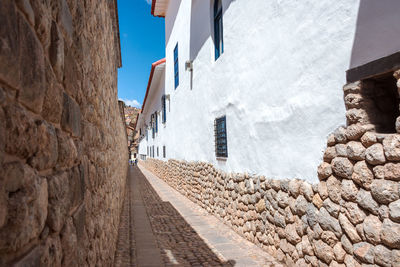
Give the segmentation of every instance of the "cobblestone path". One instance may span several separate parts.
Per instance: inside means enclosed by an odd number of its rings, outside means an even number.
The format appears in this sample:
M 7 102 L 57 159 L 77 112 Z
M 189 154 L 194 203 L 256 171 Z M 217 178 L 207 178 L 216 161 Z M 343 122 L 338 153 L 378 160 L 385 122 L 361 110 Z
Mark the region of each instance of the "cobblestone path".
M 279 266 L 272 257 L 258 247 L 241 237 L 220 221 L 170 187 L 163 181 L 146 170 L 135 167 L 131 167 L 128 173 L 128 185 L 122 213 L 115 259 L 115 266 L 159 267 L 166 266 Z

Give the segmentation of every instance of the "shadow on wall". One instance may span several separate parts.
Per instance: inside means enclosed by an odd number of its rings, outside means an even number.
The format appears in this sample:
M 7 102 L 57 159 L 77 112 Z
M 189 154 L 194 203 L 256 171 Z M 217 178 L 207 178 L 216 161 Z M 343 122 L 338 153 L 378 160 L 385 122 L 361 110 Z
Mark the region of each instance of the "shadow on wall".
M 157 193 L 147 180 L 139 169 L 135 167 L 136 175 L 139 175 L 140 187 L 143 192 L 143 199 L 153 230 L 156 238 L 163 258 L 165 263 L 170 262 L 172 265 L 187 266 L 197 265 L 202 266 L 217 266 L 232 267 L 236 265 L 234 260 L 224 261 L 220 260 L 190 225 L 170 203 L 162 201 Z
M 171 1 L 169 7 L 170 7 L 167 12 L 168 12 L 169 16 L 168 17 L 173 19 L 174 20 L 170 21 L 165 20 L 165 23 L 172 24 L 167 26 L 169 27 L 164 27 L 166 28 L 165 37 L 165 44 L 168 44 L 169 39 L 171 35 L 171 32 L 174 27 L 175 22 L 182 0 L 174 0 L 176 1 Z
M 213 17 L 213 12 L 214 0 L 207 1 L 201 0 L 192 0 L 191 11 L 190 34 L 190 59 L 194 60 L 197 56 L 204 44 L 210 36 L 214 40 L 214 34 L 213 24 L 214 26 Z M 222 0 L 223 12 L 224 13 L 228 10 L 231 3 L 236 0 Z
M 395 53 L 400 51 L 400 29 L 399 25 L 400 1 L 396 0 L 384 0 L 380 1 L 372 0 L 360 0 L 360 3 L 352 52 L 351 56 L 350 69 L 363 65 L 367 63 Z

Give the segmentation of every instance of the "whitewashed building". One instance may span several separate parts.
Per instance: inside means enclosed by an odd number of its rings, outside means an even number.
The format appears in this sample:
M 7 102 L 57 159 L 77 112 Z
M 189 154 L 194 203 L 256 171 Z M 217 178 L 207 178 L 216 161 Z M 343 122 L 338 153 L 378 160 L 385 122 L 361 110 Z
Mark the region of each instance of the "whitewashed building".
M 317 181 L 317 166 L 321 162 L 328 134 L 346 122 L 342 88 L 344 84 L 376 75 L 399 66 L 400 30 L 398 19 L 400 12 L 400 0 L 336 0 L 307 0 L 301 1 L 283 0 L 152 0 L 152 15 L 165 18 L 166 59 L 153 64 L 145 99 L 136 127 L 140 134 L 139 150 L 140 158 L 152 157 L 165 160 L 172 159 L 209 162 L 223 171 L 256 173 L 276 178 L 301 178 L 313 182 Z

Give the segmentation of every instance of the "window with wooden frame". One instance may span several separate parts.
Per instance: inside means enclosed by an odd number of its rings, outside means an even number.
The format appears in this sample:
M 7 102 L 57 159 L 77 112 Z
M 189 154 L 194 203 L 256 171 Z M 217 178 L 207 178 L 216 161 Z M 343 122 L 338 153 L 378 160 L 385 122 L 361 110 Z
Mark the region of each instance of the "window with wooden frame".
M 215 149 L 216 157 L 219 158 L 227 158 L 228 156 L 227 139 L 226 116 L 221 116 L 223 117 L 216 118 L 214 124 L 215 144 Z

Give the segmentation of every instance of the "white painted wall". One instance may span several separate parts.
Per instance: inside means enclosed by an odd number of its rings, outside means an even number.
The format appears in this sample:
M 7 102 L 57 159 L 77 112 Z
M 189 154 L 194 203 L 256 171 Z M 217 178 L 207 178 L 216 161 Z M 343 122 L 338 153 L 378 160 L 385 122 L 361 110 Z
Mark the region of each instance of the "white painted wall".
M 345 124 L 345 111 L 341 87 L 345 84 L 345 72 L 349 67 L 359 4 L 359 0 L 316 1 L 312 0 L 295 1 L 289 0 L 223 0 L 224 54 L 215 62 L 212 36 L 212 3 L 207 0 L 170 0 L 166 18 L 166 47 L 165 92 L 170 95 L 171 103 L 162 141 L 167 147 L 167 158 L 195 161 L 206 161 L 225 171 L 257 173 L 274 178 L 299 178 L 314 182 L 318 180 L 316 171 L 326 145 L 327 135 L 340 125 Z M 226 161 L 217 160 L 214 151 L 214 118 L 226 114 L 228 137 L 228 157 Z M 180 86 L 174 90 L 173 49 L 179 41 L 179 64 Z M 194 60 L 193 89 L 189 87 L 190 75 L 184 68 L 184 62 L 190 59 Z
M 167 139 L 167 133 L 165 133 L 166 127 L 162 122 L 161 103 L 161 98 L 164 94 L 165 90 L 165 63 L 162 64 L 157 66 L 156 65 L 148 97 L 143 112 L 139 116 L 137 125 L 136 130 L 142 129 L 142 136 L 139 140 L 139 155 L 143 155 L 150 156 L 147 153 L 147 147 L 151 147 L 154 146 L 154 158 L 163 159 L 163 145 L 165 145 L 165 139 Z M 146 125 L 150 126 L 151 116 L 151 114 L 157 111 L 158 121 L 158 131 L 153 139 L 152 132 L 151 128 L 147 129 Z M 160 150 L 157 157 L 157 147 Z M 146 140 L 146 130 L 148 133 L 148 137 Z M 167 104 L 167 110 L 168 108 L 168 102 Z

